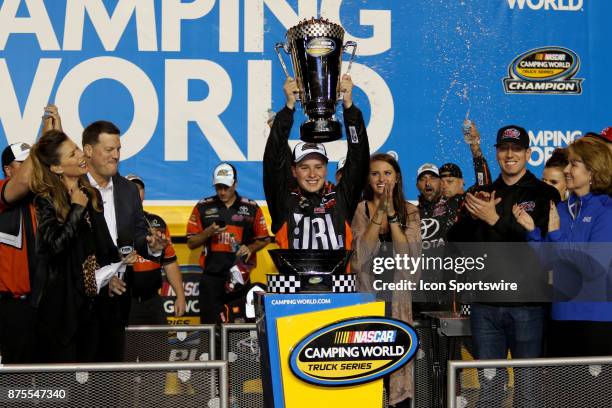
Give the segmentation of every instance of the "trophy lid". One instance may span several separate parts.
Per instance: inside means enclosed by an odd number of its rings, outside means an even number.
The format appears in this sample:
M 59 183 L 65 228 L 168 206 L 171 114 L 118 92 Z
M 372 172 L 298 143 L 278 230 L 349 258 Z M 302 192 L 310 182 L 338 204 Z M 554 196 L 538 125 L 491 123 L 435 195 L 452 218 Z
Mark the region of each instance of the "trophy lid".
M 290 28 L 287 32 L 287 38 L 288 42 L 292 42 L 293 40 L 305 37 L 333 37 L 343 40 L 345 31 L 340 25 L 322 17 L 318 18 L 311 17 L 313 18 L 301 20 L 297 25 Z
M 294 275 L 300 273 L 315 273 L 344 274 L 352 252 L 347 250 L 309 250 L 287 249 L 276 249 L 268 251 L 274 263 L 280 274 L 285 274 Z

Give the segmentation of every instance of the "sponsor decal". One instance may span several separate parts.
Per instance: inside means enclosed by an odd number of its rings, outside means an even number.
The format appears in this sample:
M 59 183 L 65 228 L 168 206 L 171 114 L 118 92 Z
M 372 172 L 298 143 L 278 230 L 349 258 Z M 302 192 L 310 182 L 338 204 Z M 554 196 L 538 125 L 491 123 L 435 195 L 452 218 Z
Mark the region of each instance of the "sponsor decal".
M 434 209 L 432 213 L 432 216 L 435 217 L 439 217 L 445 215 L 447 212 L 447 207 L 444 205 L 437 205 Z
M 316 143 L 304 143 L 301 147 L 301 151 L 303 152 L 309 150 L 320 150 Z
M 330 214 L 326 214 L 322 216 L 316 216 L 312 217 L 297 213 L 293 213 L 295 226 L 293 229 L 293 240 L 292 242 L 293 248 L 306 249 L 339 249 L 344 247 L 342 235 L 336 234 L 334 225 Z
M 148 219 L 150 226 L 156 228 L 161 228 L 162 226 L 160 222 L 157 218 L 152 218 Z
M 358 143 L 359 141 L 358 135 L 355 126 L 349 126 L 349 131 L 351 138 L 351 143 Z
M 221 169 L 217 172 L 216 176 L 219 177 L 225 177 L 230 175 L 229 171 L 226 169 Z
M 522 10 L 526 8 L 533 10 L 541 10 L 566 11 L 578 11 L 582 10 L 583 4 L 583 0 L 507 0 L 508 5 L 512 10 L 517 9 Z
M 233 216 L 232 214 L 231 220 L 236 222 L 240 222 L 244 220 L 244 216 L 235 214 Z
M 552 46 L 533 49 L 520 55 L 513 60 L 508 69 L 509 76 L 503 79 L 505 93 L 514 94 L 563 94 L 576 95 L 582 93 L 582 79 L 573 78 L 577 73 L 580 67 L 580 60 L 577 54 L 566 48 Z
M 535 202 L 533 201 L 526 201 L 528 202 L 523 202 L 518 204 L 518 208 L 519 207 L 525 211 L 527 212 L 531 212 L 534 211 L 535 207 Z
M 365 317 L 344 320 L 320 328 L 302 339 L 292 350 L 289 363 L 293 374 L 305 382 L 321 386 L 344 386 L 364 383 L 376 380 L 397 370 L 409 362 L 414 356 L 418 347 L 418 337 L 414 329 L 406 323 L 398 320 L 379 317 Z
M 249 213 L 249 208 L 246 206 L 240 206 L 238 212 L 239 215 L 247 216 L 251 213 Z
M 218 213 L 218 209 L 216 208 L 210 208 L 205 211 L 205 215 L 210 215 Z
M 323 280 L 323 278 L 318 276 L 316 276 L 308 279 L 308 282 L 311 284 L 318 284 L 322 282 Z
M 590 223 L 592 218 L 591 216 L 585 216 L 582 221 L 586 223 Z
M 512 128 L 510 128 L 505 130 L 502 136 L 505 139 L 513 139 L 520 140 L 520 132 L 518 129 Z
M 324 196 L 322 199 L 321 203 L 322 205 L 325 209 L 329 209 L 335 206 L 336 204 L 336 193 L 333 191 Z
M 306 48 L 306 53 L 313 57 L 321 57 L 329 54 L 336 49 L 336 45 L 334 40 L 329 38 L 323 37 L 319 37 L 311 40 L 307 43 Z
M 315 208 L 314 209 L 314 213 L 323 214 L 325 213 L 325 208 L 323 207 L 317 207 Z
M 426 240 L 431 238 L 435 236 L 439 230 L 440 226 L 439 221 L 433 218 L 422 218 L 421 221 L 421 234 L 422 240 Z

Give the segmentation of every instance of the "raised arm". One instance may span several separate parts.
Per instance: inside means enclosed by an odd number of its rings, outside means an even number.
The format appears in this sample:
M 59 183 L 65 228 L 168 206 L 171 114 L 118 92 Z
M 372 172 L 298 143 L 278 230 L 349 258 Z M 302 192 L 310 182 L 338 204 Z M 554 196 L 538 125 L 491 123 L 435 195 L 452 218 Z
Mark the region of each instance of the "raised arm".
M 272 230 L 275 234 L 281 227 L 286 210 L 285 202 L 291 185 L 291 166 L 292 162 L 291 151 L 288 144 L 289 135 L 292 127 L 295 103 L 295 94 L 297 90 L 297 85 L 294 79 L 288 78 L 285 83 L 284 88 L 287 105 L 276 114 L 264 152 L 263 171 L 264 190 L 272 221 Z
M 340 86 L 344 96 L 344 116 L 345 128 L 347 139 L 347 156 L 344 168 L 344 175 L 338 186 L 337 192 L 346 201 L 349 219 L 354 212 L 367 181 L 369 168 L 369 144 L 366 126 L 364 122 L 362 112 L 352 103 L 352 90 L 353 84 L 349 75 L 344 75 Z
M 480 144 L 480 134 L 475 124 L 472 120 L 471 123 L 469 137 L 470 142 L 469 145 L 472 156 L 475 175 L 475 186 L 483 186 L 491 184 L 492 180 L 490 170 L 486 159 L 483 154 Z M 464 126 L 467 124 L 464 121 Z

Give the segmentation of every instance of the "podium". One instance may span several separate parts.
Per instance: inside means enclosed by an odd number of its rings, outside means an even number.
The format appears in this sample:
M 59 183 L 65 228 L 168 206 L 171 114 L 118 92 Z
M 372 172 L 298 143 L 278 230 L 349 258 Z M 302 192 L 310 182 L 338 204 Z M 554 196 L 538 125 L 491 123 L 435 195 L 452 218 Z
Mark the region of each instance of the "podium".
M 269 288 L 277 292 L 260 295 L 259 299 L 257 327 L 261 350 L 262 376 L 265 406 L 272 408 L 330 407 L 349 406 L 379 408 L 383 403 L 383 377 L 402 367 L 413 357 L 418 346 L 416 332 L 406 323 L 385 317 L 385 302 L 377 301 L 373 293 L 355 293 L 352 285 L 345 284 L 355 277 L 344 273 L 345 268 L 336 268 L 339 274 L 323 274 L 319 271 L 306 270 L 300 271 L 299 265 L 293 264 L 290 271 L 279 267 L 281 274 L 268 275 Z M 274 262 L 279 266 L 274 254 L 270 251 Z

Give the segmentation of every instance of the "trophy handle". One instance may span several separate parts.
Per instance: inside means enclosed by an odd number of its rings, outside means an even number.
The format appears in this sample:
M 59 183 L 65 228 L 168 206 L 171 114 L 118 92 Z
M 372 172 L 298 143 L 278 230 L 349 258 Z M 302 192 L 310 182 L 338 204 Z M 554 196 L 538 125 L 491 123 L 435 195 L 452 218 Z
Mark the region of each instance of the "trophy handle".
M 289 52 L 285 43 L 276 43 L 275 48 L 277 55 L 283 70 L 286 76 L 286 78 L 288 78 L 292 75 L 290 75 L 286 65 L 280 51 L 281 48 L 285 53 L 289 54 Z M 296 101 L 300 103 L 300 99 L 299 94 L 296 94 Z
M 281 57 L 280 49 L 283 49 L 287 54 L 288 52 L 285 43 L 276 43 L 275 48 L 278 57 L 283 70 L 287 78 L 290 77 L 287 67 L 282 56 Z
M 348 47 L 352 47 L 352 51 L 351 56 L 349 60 L 349 63 L 346 74 L 350 74 L 350 73 L 355 55 L 357 46 L 357 43 L 353 41 L 347 41 L 347 42 L 343 47 L 343 51 L 346 52 Z M 343 98 L 343 94 L 344 93 L 340 92 L 338 94 L 337 101 L 341 101 Z M 340 78 L 342 78 L 342 74 L 341 73 Z
M 353 41 L 346 41 L 348 42 L 344 45 L 343 49 L 346 53 L 346 51 L 348 47 L 352 47 L 352 51 L 347 70 L 346 74 L 350 74 L 350 73 L 355 55 L 357 46 L 357 43 Z

